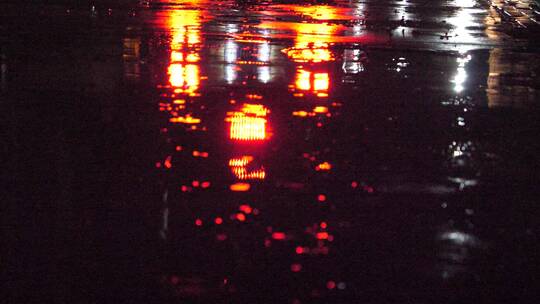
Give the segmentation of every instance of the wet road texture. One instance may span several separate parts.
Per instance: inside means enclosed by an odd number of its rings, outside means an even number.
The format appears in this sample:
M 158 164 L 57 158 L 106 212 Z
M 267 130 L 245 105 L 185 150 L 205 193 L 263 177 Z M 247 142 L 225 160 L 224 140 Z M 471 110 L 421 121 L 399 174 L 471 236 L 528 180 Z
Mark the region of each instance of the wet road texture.
M 473 0 L 258 1 L 199 1 L 182 2 L 90 3 L 59 1 L 55 4 L 4 2 L 0 5 L 0 128 L 2 169 L 3 233 L 4 303 L 537 303 L 539 214 L 539 114 L 540 64 L 535 5 L 524 1 L 493 3 Z

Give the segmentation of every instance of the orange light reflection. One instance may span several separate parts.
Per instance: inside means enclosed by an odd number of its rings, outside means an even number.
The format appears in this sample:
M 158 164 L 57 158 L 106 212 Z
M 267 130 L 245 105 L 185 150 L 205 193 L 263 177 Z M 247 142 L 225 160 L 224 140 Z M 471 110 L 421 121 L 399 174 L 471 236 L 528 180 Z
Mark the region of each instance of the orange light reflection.
M 229 165 L 234 175 L 240 180 L 265 179 L 266 173 L 264 167 L 259 168 L 254 170 L 248 171 L 247 165 L 253 160 L 253 156 L 243 156 L 240 158 L 234 158 L 229 161 Z
M 267 121 L 266 118 L 268 111 L 263 105 L 257 104 L 244 104 L 243 108 L 239 111 L 229 113 L 226 121 L 230 122 L 230 135 L 229 133 L 230 139 L 250 141 L 263 140 L 267 139 L 266 126 Z

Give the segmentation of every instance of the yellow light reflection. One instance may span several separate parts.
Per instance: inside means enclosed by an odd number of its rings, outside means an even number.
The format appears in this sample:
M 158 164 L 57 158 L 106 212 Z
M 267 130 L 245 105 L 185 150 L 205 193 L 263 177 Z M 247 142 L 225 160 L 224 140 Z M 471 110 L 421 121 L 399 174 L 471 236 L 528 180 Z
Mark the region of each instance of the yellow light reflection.
M 193 64 L 200 61 L 200 55 L 198 54 L 202 40 L 200 31 L 202 14 L 201 10 L 175 10 L 171 12 L 168 21 L 168 25 L 172 32 L 170 61 L 171 62 L 168 69 L 169 81 L 175 93 L 195 94 L 199 87 L 200 83 L 200 66 Z
M 304 91 L 309 91 L 313 93 L 319 97 L 325 97 L 329 95 L 325 93 L 329 90 L 330 82 L 329 74 L 325 72 L 318 73 L 314 73 L 307 71 L 303 69 L 298 69 L 296 76 L 294 89 Z
M 184 65 L 177 63 L 173 63 L 169 65 L 168 73 L 169 75 L 169 81 L 172 87 L 174 87 L 176 93 L 194 93 L 199 87 L 200 82 L 199 67 L 198 65 L 190 64 Z
M 304 90 L 306 91 L 311 89 L 311 73 L 307 71 L 303 70 L 299 70 L 297 73 L 296 82 L 296 88 L 300 90 Z
M 268 111 L 263 105 L 257 104 L 244 104 L 241 110 L 236 112 L 228 113 L 227 122 L 230 122 L 230 132 L 229 137 L 232 139 L 250 141 L 263 140 L 267 139 L 266 126 L 267 121 L 266 118 Z
M 314 75 L 314 86 L 313 86 L 315 91 L 328 90 L 329 86 L 329 78 L 328 73 L 317 73 L 315 74 Z

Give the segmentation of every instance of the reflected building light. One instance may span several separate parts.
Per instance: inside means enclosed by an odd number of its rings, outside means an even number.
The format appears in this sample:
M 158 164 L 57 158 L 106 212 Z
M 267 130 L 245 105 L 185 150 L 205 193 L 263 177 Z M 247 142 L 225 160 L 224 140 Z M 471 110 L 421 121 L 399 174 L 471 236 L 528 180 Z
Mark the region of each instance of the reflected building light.
M 353 26 L 353 35 L 357 36 L 361 36 L 363 34 L 363 30 L 362 26 L 357 24 Z
M 176 93 L 194 93 L 198 88 L 200 83 L 199 66 L 192 64 L 183 65 L 178 63 L 174 63 L 169 65 L 168 71 L 169 77 L 169 81 L 172 87 L 174 87 Z
M 262 66 L 257 68 L 257 72 L 259 81 L 263 83 L 267 83 L 270 82 L 271 78 L 270 67 L 268 66 Z
M 458 93 L 462 92 L 464 88 L 464 85 L 467 79 L 467 72 L 465 68 L 466 64 L 471 60 L 471 56 L 465 53 L 463 54 L 457 58 L 458 66 L 456 75 L 452 81 L 453 84 L 454 82 L 454 90 L 457 94 Z
M 239 158 L 234 158 L 229 161 L 229 166 L 234 175 L 240 180 L 245 180 L 264 179 L 266 175 L 265 169 L 261 166 L 262 167 L 252 170 L 248 170 L 248 166 L 253 160 L 253 156 L 243 156 Z
M 225 78 L 228 84 L 232 84 L 236 79 L 237 78 L 237 74 L 235 68 L 235 66 L 231 64 L 229 64 L 225 66 Z
M 228 40 L 225 45 L 224 52 L 225 61 L 228 63 L 232 63 L 236 62 L 238 55 L 237 56 L 238 46 L 234 40 Z
M 141 58 L 141 38 L 123 38 L 123 51 L 124 71 L 124 75 L 126 78 L 137 79 L 140 77 L 140 64 L 139 62 Z
M 235 33 L 237 33 L 239 31 L 239 27 L 238 24 L 232 23 L 228 24 L 227 24 L 226 28 L 226 32 L 230 34 Z
M 258 141 L 267 139 L 266 126 L 267 121 L 266 118 L 268 111 L 263 105 L 255 104 L 244 104 L 243 108 L 239 111 L 236 111 L 228 114 L 226 121 L 230 123 L 230 128 L 229 137 L 234 140 L 251 141 Z
M 356 49 L 348 49 L 343 51 L 343 64 L 341 67 L 346 74 L 357 74 L 364 71 L 364 66 L 363 62 L 367 58 L 366 53 L 360 50 Z
M 303 43 L 298 43 L 292 48 L 285 49 L 283 50 L 287 55 L 291 59 L 296 62 L 312 62 L 316 63 L 321 62 L 333 61 L 334 59 L 331 52 L 328 48 L 328 44 L 323 42 L 313 42 L 305 43 L 301 42 Z
M 325 72 L 321 73 L 314 73 L 307 71 L 303 69 L 298 69 L 296 76 L 295 85 L 295 89 L 303 91 L 309 91 L 315 94 L 320 97 L 327 97 L 326 91 L 327 92 L 329 88 L 330 82 L 329 74 Z
M 201 11 L 197 10 L 176 10 L 171 12 L 168 23 L 172 33 L 170 60 L 170 64 L 168 68 L 169 82 L 174 89 L 174 93 L 184 93 L 192 95 L 199 89 L 201 77 L 200 76 L 200 67 L 194 63 L 200 62 L 199 49 L 201 41 L 200 25 Z
M 328 73 L 315 73 L 314 76 L 313 86 L 315 91 L 319 91 L 328 90 L 329 86 L 329 78 Z
M 170 84 L 174 87 L 182 87 L 184 83 L 184 72 L 183 65 L 181 64 L 171 64 L 168 69 L 169 79 Z
M 311 89 L 311 72 L 303 70 L 298 70 L 297 74 L 296 75 L 296 87 L 297 89 L 307 91 Z
M 363 64 L 360 62 L 348 62 L 344 61 L 342 65 L 342 70 L 347 74 L 357 74 L 364 71 L 365 70 Z
M 271 53 L 270 44 L 267 42 L 263 42 L 265 43 L 260 44 L 258 48 L 258 60 L 264 62 L 268 62 L 270 58 L 270 51 Z
M 185 115 L 187 116 L 174 117 L 170 118 L 170 122 L 174 123 L 191 124 L 199 124 L 201 121 L 201 119 L 192 117 L 189 115 Z

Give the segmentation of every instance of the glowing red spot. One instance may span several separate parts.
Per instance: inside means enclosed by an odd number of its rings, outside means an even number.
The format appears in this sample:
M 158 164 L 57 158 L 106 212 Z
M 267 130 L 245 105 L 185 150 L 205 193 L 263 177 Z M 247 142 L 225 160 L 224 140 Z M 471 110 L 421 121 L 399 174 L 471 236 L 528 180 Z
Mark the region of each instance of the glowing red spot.
M 217 234 L 216 237 L 217 240 L 220 241 L 225 241 L 227 239 L 227 235 L 225 234 Z
M 322 123 L 320 122 L 319 121 L 316 125 L 318 126 L 316 127 L 322 127 Z
M 358 183 L 356 181 L 352 181 L 354 182 L 351 182 L 351 187 L 353 188 L 357 188 L 358 187 Z
M 265 239 L 264 246 L 266 247 L 270 247 L 271 245 L 271 240 L 267 239 Z
M 323 194 L 319 194 L 317 198 L 318 200 L 318 201 L 322 202 L 326 201 L 326 196 Z
M 176 146 L 176 151 L 181 151 L 182 149 L 182 147 L 180 146 Z
M 329 235 L 327 232 L 319 232 L 316 234 L 316 238 L 320 240 L 323 240 L 328 239 Z
M 155 168 L 161 168 L 161 166 L 162 166 L 160 162 L 156 162 L 155 166 L 157 167 Z
M 333 281 L 328 281 L 326 285 L 327 288 L 330 289 L 330 290 L 335 288 L 336 287 L 336 283 Z
M 187 186 L 183 185 L 182 187 L 181 185 L 181 191 L 183 192 L 187 192 L 191 189 Z
M 196 219 L 195 221 L 195 225 L 198 226 L 202 226 L 203 223 L 201 219 Z
M 210 187 L 211 183 L 207 181 L 203 182 L 202 181 L 201 186 L 202 188 L 206 188 Z
M 242 222 L 246 220 L 246 216 L 242 213 L 238 213 L 237 212 L 236 217 L 237 220 Z
M 300 264 L 292 264 L 291 267 L 291 271 L 294 272 L 300 272 L 302 269 L 302 265 Z
M 200 183 L 199 181 L 195 180 L 193 181 L 192 182 L 192 186 L 195 187 L 199 187 Z
M 296 253 L 299 254 L 303 254 L 304 252 L 304 251 L 303 247 L 299 246 L 297 246 L 295 250 Z
M 223 219 L 220 217 L 216 217 L 214 223 L 215 221 L 215 224 L 219 225 L 223 223 Z
M 272 238 L 276 240 L 284 240 L 286 236 L 286 234 L 282 232 L 275 232 L 272 234 Z
M 321 221 L 320 226 L 322 229 L 326 229 L 327 227 L 327 223 L 326 222 L 322 222 Z
M 248 205 L 241 205 L 239 208 L 239 210 L 247 214 L 250 214 L 252 212 L 252 208 Z
M 374 192 L 374 188 L 370 186 L 366 186 L 365 185 L 364 190 L 369 193 L 373 193 Z

